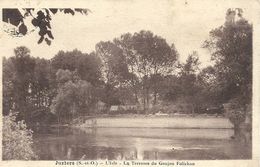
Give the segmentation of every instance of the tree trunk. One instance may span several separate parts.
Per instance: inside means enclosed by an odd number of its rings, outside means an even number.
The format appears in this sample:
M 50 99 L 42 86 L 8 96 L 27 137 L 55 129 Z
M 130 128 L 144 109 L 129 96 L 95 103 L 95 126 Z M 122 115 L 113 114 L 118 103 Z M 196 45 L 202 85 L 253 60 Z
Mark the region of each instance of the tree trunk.
M 156 105 L 157 103 L 157 93 L 158 92 L 154 91 L 154 100 L 153 104 Z
M 135 93 L 134 92 L 135 100 L 136 105 L 138 102 L 138 96 L 137 91 L 134 91 Z
M 235 139 L 239 139 L 240 137 L 241 129 L 240 128 L 240 124 L 234 124 L 234 137 Z
M 192 117 L 196 116 L 195 115 L 195 106 L 196 105 L 192 104 Z
M 146 89 L 146 98 L 147 106 L 146 115 L 148 113 L 149 109 L 149 89 Z
M 143 111 L 146 112 L 146 98 L 144 93 L 143 96 Z

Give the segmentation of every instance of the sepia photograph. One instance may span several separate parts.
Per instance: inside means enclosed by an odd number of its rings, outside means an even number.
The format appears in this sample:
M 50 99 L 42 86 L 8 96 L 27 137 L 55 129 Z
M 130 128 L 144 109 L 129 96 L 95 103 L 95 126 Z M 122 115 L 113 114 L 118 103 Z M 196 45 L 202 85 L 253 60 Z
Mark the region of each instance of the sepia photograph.
M 20 160 L 24 161 L 93 160 L 202 160 L 253 160 L 253 126 L 254 113 L 255 111 L 253 93 L 253 53 L 255 5 L 259 5 L 259 1 L 228 0 L 224 1 L 204 0 L 101 0 L 99 1 L 87 1 L 82 5 L 77 6 L 55 7 L 38 4 L 35 8 L 28 2 L 27 6 L 9 6 L 1 7 L 1 29 L 2 115 L 2 161 Z M 181 165 L 189 165 L 187 161 Z

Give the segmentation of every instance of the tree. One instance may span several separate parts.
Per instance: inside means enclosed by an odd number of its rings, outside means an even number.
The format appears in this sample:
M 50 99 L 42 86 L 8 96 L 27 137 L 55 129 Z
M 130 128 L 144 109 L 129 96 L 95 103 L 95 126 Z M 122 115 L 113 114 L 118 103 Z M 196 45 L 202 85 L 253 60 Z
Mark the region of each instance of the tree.
M 131 75 L 132 75 L 129 71 L 127 60 L 123 53 L 123 50 L 114 43 L 109 41 L 105 42 L 101 41 L 96 46 L 96 52 L 97 56 L 99 56 L 102 62 L 102 66 L 101 69 L 103 76 L 104 84 L 105 82 L 104 88 L 103 101 L 111 105 L 122 104 L 131 101 L 129 97 L 130 94 L 123 93 L 125 92 L 129 90 L 130 90 L 130 84 L 131 86 L 130 80 L 132 79 Z M 129 100 L 124 100 L 127 99 Z
M 89 54 L 83 54 L 76 57 L 76 68 L 80 78 L 83 80 L 85 80 L 90 83 L 94 86 L 98 87 L 102 84 L 102 80 L 101 67 L 102 66 L 100 58 L 93 52 Z
M 230 114 L 230 118 L 231 122 L 235 122 L 233 116 L 237 118 L 243 117 L 243 116 L 246 111 L 246 106 L 251 104 L 252 96 L 252 25 L 243 17 L 242 13 L 243 13 L 242 9 L 228 9 L 226 15 L 226 20 L 225 24 L 215 29 L 210 32 L 210 38 L 204 43 L 204 47 L 208 48 L 212 53 L 212 58 L 215 62 L 214 68 L 216 68 L 217 74 L 216 74 L 220 92 L 222 102 L 235 101 L 236 110 L 233 106 L 232 112 L 237 110 L 237 113 L 241 113 L 239 117 L 234 116 L 238 114 Z M 240 123 L 234 123 L 234 129 L 239 129 L 239 124 L 243 123 L 243 119 L 238 119 Z
M 198 67 L 200 63 L 199 61 L 198 54 L 195 50 L 193 53 L 189 55 L 185 63 L 184 64 L 180 64 L 180 70 L 179 79 L 180 83 L 181 93 L 183 97 L 187 101 L 192 104 L 192 113 L 194 113 L 194 108 L 195 110 L 196 105 L 198 105 L 198 99 L 197 94 L 200 90 L 200 85 L 197 84 L 197 77 L 196 73 L 199 69 L 199 67 Z
M 32 136 L 32 131 L 27 129 L 27 128 L 26 124 L 22 121 L 16 122 L 16 117 L 13 113 L 3 117 L 3 137 L 2 141 L 3 145 L 3 160 L 33 160 L 37 159 L 37 155 L 34 152 L 32 146 L 33 141 Z
M 206 41 L 204 46 L 212 51 L 212 58 L 216 63 L 215 67 L 218 71 L 217 76 L 219 81 L 222 85 L 223 89 L 223 93 L 225 92 L 226 101 L 237 96 L 241 96 L 241 102 L 244 104 L 251 102 L 252 80 L 252 25 L 248 23 L 249 22 L 242 17 L 242 11 L 238 9 L 233 10 L 229 9 L 226 16 L 226 23 L 222 26 L 211 31 L 210 34 L 210 39 Z
M 161 86 L 162 88 L 159 93 L 163 101 L 169 102 L 173 102 L 177 100 L 180 97 L 182 93 L 182 88 L 180 83 L 179 76 L 175 75 L 166 75 L 161 81 Z
M 79 53 L 80 55 L 80 51 L 76 50 L 71 51 L 73 52 L 69 52 L 59 51 L 51 60 L 51 65 L 54 70 L 54 74 L 56 74 L 56 72 L 60 69 L 66 70 L 73 71 L 76 69 L 76 57 Z
M 209 66 L 204 68 L 198 73 L 197 78 L 198 86 L 199 84 L 201 88 L 199 93 L 200 101 L 203 102 L 204 106 L 211 105 L 218 105 L 222 104 L 221 97 L 220 93 L 221 93 L 219 82 L 217 80 L 217 73 L 216 69 L 212 66 Z
M 30 56 L 30 52 L 28 48 L 21 46 L 23 47 L 18 47 L 14 50 L 15 54 L 15 57 L 11 57 L 11 60 L 13 64 L 14 70 L 14 76 L 12 81 L 14 94 L 13 100 L 14 110 L 20 114 L 21 118 L 26 119 L 28 118 L 29 114 L 27 108 L 30 105 L 29 100 L 32 90 L 34 74 L 35 63 L 35 59 L 34 59 Z
M 96 46 L 96 51 L 97 55 L 101 58 L 103 66 L 102 67 L 102 71 L 105 82 L 111 84 L 115 86 L 119 86 L 119 85 L 127 80 L 128 73 L 129 73 L 127 64 L 126 59 L 123 55 L 123 51 L 113 43 L 109 41 L 105 42 L 101 41 Z
M 138 94 L 142 94 L 143 98 L 144 109 L 146 109 L 149 104 L 150 98 L 150 94 L 153 93 L 154 100 L 154 104 L 156 104 L 160 84 L 159 83 L 160 78 L 172 72 L 174 68 L 174 63 L 176 62 L 178 54 L 173 44 L 171 47 L 167 44 L 166 40 L 156 35 L 149 31 L 141 31 L 133 35 L 129 33 L 124 34 L 119 37 L 114 39 L 113 42 L 101 42 L 96 45 L 96 51 L 103 61 L 104 66 L 103 69 L 105 80 L 109 83 L 113 83 L 114 86 L 127 87 L 133 90 L 135 98 L 135 102 L 138 102 Z
M 3 61 L 3 83 L 2 81 L 3 89 L 3 114 L 4 116 L 9 114 L 14 108 L 14 93 L 15 95 L 14 89 L 14 85 L 15 69 L 14 65 L 10 58 L 8 59 L 7 60 L 4 56 Z
M 138 70 L 138 72 L 142 78 L 143 92 L 145 96 L 144 101 L 144 109 L 146 103 L 149 108 L 149 100 L 150 90 L 153 84 L 154 90 L 153 88 L 154 100 L 154 104 L 156 104 L 156 98 L 158 93 L 157 90 L 157 79 L 156 81 L 157 76 L 163 76 L 171 73 L 174 68 L 174 63 L 176 62 L 178 54 L 174 47 L 174 44 L 172 48 L 167 44 L 166 40 L 156 35 L 149 31 L 140 31 L 139 33 L 135 33 L 132 38 L 133 38 L 133 48 L 135 51 L 136 62 L 136 66 Z M 151 80 L 152 75 L 154 80 L 152 82 Z
M 57 114 L 59 121 L 59 122 L 64 121 L 69 121 L 73 119 L 73 118 L 81 113 L 87 114 L 91 114 L 91 109 L 97 101 L 97 95 L 93 86 L 89 83 L 85 81 L 80 79 L 77 75 L 77 72 L 72 72 L 68 70 L 63 70 L 59 69 L 56 75 L 58 83 L 59 83 L 59 87 L 57 95 L 52 101 L 51 110 L 53 113 Z
M 31 95 L 32 100 L 36 101 L 34 103 L 35 106 L 36 104 L 37 108 L 46 108 L 50 106 L 51 99 L 50 94 L 50 61 L 48 60 L 37 58 L 35 60 L 35 65 L 33 82 Z
M 73 9 L 69 8 L 61 8 L 63 9 L 55 8 L 45 8 L 38 10 L 37 10 L 33 8 L 25 8 L 21 9 L 15 8 L 4 8 L 3 11 L 3 16 L 2 21 L 12 25 L 16 27 L 15 30 L 5 30 L 8 32 L 13 36 L 24 36 L 30 32 L 28 29 L 28 24 L 27 26 L 24 20 L 29 18 L 30 20 L 31 18 L 31 23 L 35 28 L 39 28 L 39 33 L 40 38 L 38 42 L 38 44 L 42 43 L 44 39 L 45 41 L 48 45 L 51 45 L 51 40 L 55 38 L 54 37 L 51 30 L 52 29 L 51 25 L 52 15 L 54 15 L 59 12 L 62 13 L 66 14 L 70 14 L 74 16 L 76 12 L 78 12 L 82 14 L 87 15 L 90 11 L 89 9 L 85 9 L 77 8 Z
M 76 50 L 66 52 L 62 51 L 59 51 L 51 60 L 51 67 L 53 71 L 52 72 L 55 78 L 55 75 L 59 69 L 67 70 L 72 71 L 77 71 L 79 76 L 82 80 L 85 80 L 93 85 L 97 85 L 101 84 L 101 61 L 98 56 L 95 55 L 95 53 L 87 54 L 75 49 Z
M 30 56 L 30 51 L 25 47 L 18 47 L 14 50 L 16 55 L 7 59 L 4 57 L 3 64 L 3 97 L 4 95 L 3 104 L 3 111 L 4 115 L 14 112 L 18 112 L 18 119 L 25 119 L 26 123 L 31 123 L 34 121 L 31 117 L 33 112 L 44 109 L 45 110 L 49 108 L 52 98 L 53 94 L 52 90 L 50 74 L 50 61 L 44 59 L 36 58 Z
M 141 77 L 138 71 L 138 60 L 133 47 L 133 35 L 129 33 L 127 33 L 122 35 L 118 38 L 115 38 L 113 41 L 118 48 L 122 49 L 122 53 L 125 58 L 129 73 L 128 74 L 128 78 L 127 78 L 129 82 L 128 83 L 130 86 L 129 90 L 134 93 L 133 95 L 135 98 L 134 103 L 139 103 L 138 97 L 141 86 Z

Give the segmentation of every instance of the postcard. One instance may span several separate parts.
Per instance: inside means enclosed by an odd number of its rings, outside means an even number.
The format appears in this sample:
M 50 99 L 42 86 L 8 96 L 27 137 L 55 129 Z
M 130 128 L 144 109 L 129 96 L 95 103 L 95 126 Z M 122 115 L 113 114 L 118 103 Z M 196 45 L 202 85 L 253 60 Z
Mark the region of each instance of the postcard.
M 45 1 L 17 0 L 13 1 L 1 0 L 1 21 L 0 41 L 2 90 L 1 149 L 1 166 L 54 166 L 58 167 L 73 166 L 157 166 L 161 167 L 220 166 L 248 166 L 259 167 L 259 101 L 260 84 L 259 75 L 260 52 L 259 48 L 260 26 L 260 0 L 218 0 L 100 0 L 94 1 L 84 0 L 69 1 L 65 0 Z

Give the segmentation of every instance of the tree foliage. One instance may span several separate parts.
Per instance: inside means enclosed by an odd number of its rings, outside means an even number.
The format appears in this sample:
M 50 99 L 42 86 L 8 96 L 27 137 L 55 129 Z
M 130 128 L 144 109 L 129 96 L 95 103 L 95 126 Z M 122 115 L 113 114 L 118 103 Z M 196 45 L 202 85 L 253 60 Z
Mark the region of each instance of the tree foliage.
M 82 80 L 77 76 L 77 72 L 72 72 L 68 70 L 65 70 L 59 69 L 56 74 L 58 83 L 59 83 L 59 87 L 57 95 L 52 101 L 51 110 L 53 113 L 57 114 L 59 119 L 71 120 L 74 116 L 78 115 L 81 113 L 87 114 L 91 114 L 91 112 L 90 108 L 93 107 L 97 100 L 97 95 L 95 91 L 95 89 L 91 84 L 86 81 Z
M 144 108 L 149 105 L 150 97 L 150 93 L 153 92 L 154 96 L 154 103 L 156 103 L 159 89 L 160 85 L 159 82 L 160 78 L 164 76 L 173 72 L 175 64 L 177 60 L 178 54 L 173 44 L 171 47 L 167 44 L 166 40 L 159 36 L 153 34 L 152 32 L 143 30 L 137 33 L 132 34 L 128 33 L 124 34 L 119 37 L 114 39 L 112 43 L 111 41 L 105 42 L 101 42 L 96 45 L 96 51 L 103 61 L 103 71 L 105 79 L 109 83 L 116 87 L 126 87 L 133 90 L 134 94 L 135 103 L 138 102 L 138 96 L 142 95 L 144 106 Z
M 27 128 L 26 124 L 22 121 L 16 122 L 16 116 L 13 114 L 9 114 L 8 116 L 4 116 L 3 119 L 3 137 L 2 141 L 3 145 L 3 160 L 33 160 L 37 159 L 37 157 L 33 150 L 32 146 L 33 142 L 32 137 L 32 131 L 27 129 Z
M 199 60 L 197 52 L 193 52 L 193 53 L 189 55 L 185 63 L 184 64 L 180 64 L 180 70 L 181 68 L 179 79 L 181 87 L 182 95 L 189 100 L 191 104 L 192 103 L 196 101 L 196 95 L 200 89 L 198 84 L 197 83 L 197 77 L 196 72 L 198 71 L 199 67 L 198 68 L 199 62 Z
M 222 88 L 222 96 L 224 102 L 232 98 L 240 96 L 241 103 L 245 104 L 251 102 L 252 88 L 252 25 L 248 23 L 248 21 L 244 19 L 242 15 L 242 11 L 237 9 L 228 9 L 226 16 L 226 20 L 225 24 L 211 31 L 209 40 L 205 41 L 204 46 L 212 51 L 212 59 L 216 62 L 215 66 L 217 73 L 217 78 L 219 83 Z
M 234 125 L 235 133 L 235 138 L 239 131 L 240 125 L 244 122 L 246 114 L 248 114 L 246 108 L 247 105 L 251 105 L 252 97 L 252 25 L 243 17 L 242 13 L 243 13 L 242 9 L 229 9 L 226 14 L 226 20 L 225 24 L 215 29 L 210 32 L 210 38 L 203 45 L 211 51 L 212 51 L 212 60 L 215 60 L 216 78 L 218 87 L 217 89 L 219 93 L 219 101 L 224 102 L 230 102 L 232 106 L 228 111 L 228 116 L 230 120 Z
M 88 54 L 82 53 L 82 52 L 75 49 L 76 50 L 66 52 L 62 51 L 59 51 L 51 60 L 51 68 L 53 69 L 52 73 L 55 75 L 58 70 L 61 69 L 65 70 L 74 71 L 76 70 L 78 74 L 81 79 L 91 83 L 93 85 L 99 85 L 101 82 L 101 60 L 93 53 Z
M 68 105 L 71 100 L 75 102 L 75 106 L 79 109 L 72 108 L 79 113 L 84 112 L 87 114 L 93 109 L 86 109 L 90 107 L 95 105 L 93 104 L 97 101 L 97 97 L 102 97 L 101 88 L 102 90 L 101 69 L 101 61 L 94 53 L 88 54 L 84 54 L 77 50 L 70 52 L 60 52 L 51 60 L 37 58 L 31 57 L 29 49 L 25 47 L 17 47 L 15 50 L 15 56 L 3 60 L 3 94 L 4 98 L 3 103 L 3 114 L 7 115 L 12 112 L 18 112 L 18 119 L 23 120 L 23 119 L 28 123 L 32 123 L 35 121 L 33 118 L 36 112 L 43 110 L 47 112 L 50 111 L 51 106 L 59 106 L 55 109 L 59 110 L 60 102 L 67 99 Z M 71 110 L 70 105 L 64 108 Z M 63 111 L 69 115 L 71 112 Z M 75 100 L 81 101 L 76 103 Z
M 76 9 L 66 8 L 45 8 L 37 10 L 33 8 L 25 8 L 21 9 L 15 8 L 4 8 L 2 12 L 3 12 L 3 16 L 2 21 L 17 27 L 17 29 L 9 33 L 13 36 L 23 36 L 29 33 L 28 27 L 30 26 L 26 25 L 25 20 L 26 19 L 30 18 L 31 19 L 31 23 L 35 28 L 39 28 L 39 32 L 38 33 L 40 37 L 39 41 L 38 39 L 38 44 L 42 43 L 44 39 L 45 41 L 48 45 L 51 45 L 51 40 L 55 39 L 51 31 L 52 27 L 51 26 L 52 16 L 59 12 L 61 13 L 75 15 L 75 13 L 80 13 L 86 15 L 91 11 L 88 9 L 74 8 Z
M 104 79 L 106 82 L 115 86 L 116 86 L 128 80 L 129 73 L 126 60 L 126 57 L 124 57 L 122 49 L 120 48 L 115 44 L 109 41 L 105 42 L 100 41 L 96 46 L 96 49 L 97 55 L 101 58 L 103 66 L 102 67 L 102 71 Z
M 13 81 L 15 76 L 14 73 L 14 69 L 15 69 L 14 65 L 11 60 L 12 59 L 6 59 L 4 56 L 3 61 L 3 83 L 2 81 L 3 89 L 3 115 L 8 115 L 10 111 L 11 110 L 12 110 L 14 106 L 13 107 L 14 101 L 14 83 Z
M 31 94 L 31 91 L 34 79 L 33 80 L 34 75 L 35 61 L 30 55 L 30 52 L 28 48 L 21 46 L 23 47 L 18 47 L 14 50 L 15 56 L 10 59 L 13 66 L 14 67 L 12 72 L 9 73 L 13 76 L 12 77 L 7 79 L 8 80 L 7 82 L 11 83 L 13 89 L 11 90 L 13 95 L 12 100 L 13 98 L 13 103 L 12 108 L 20 113 L 22 118 L 26 118 L 28 115 L 27 113 L 28 99 Z
M 195 107 L 199 107 L 202 103 L 205 103 L 201 97 L 202 96 L 203 96 L 201 93 L 203 89 L 201 84 L 198 79 L 199 65 L 200 64 L 198 54 L 195 50 L 187 57 L 186 62 L 182 63 L 178 62 L 177 69 L 178 69 L 178 73 L 166 76 L 167 77 L 162 78 L 160 83 L 163 88 L 161 92 L 160 90 L 160 96 L 161 94 L 163 100 L 173 103 L 179 100 L 186 103 L 191 104 L 193 107 L 192 112 L 194 112 Z

